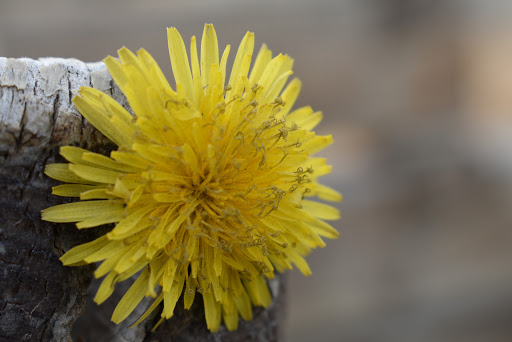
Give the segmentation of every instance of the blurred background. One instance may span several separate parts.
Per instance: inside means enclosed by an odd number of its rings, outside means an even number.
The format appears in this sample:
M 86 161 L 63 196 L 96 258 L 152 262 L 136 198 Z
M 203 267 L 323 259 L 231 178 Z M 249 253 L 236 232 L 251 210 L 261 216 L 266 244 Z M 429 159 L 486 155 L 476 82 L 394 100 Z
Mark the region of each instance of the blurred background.
M 316 132 L 333 134 L 335 143 L 324 154 L 334 166 L 334 173 L 324 179 L 327 184 L 343 192 L 345 199 L 339 206 L 344 218 L 334 224 L 341 232 L 340 240 L 328 241 L 328 247 L 314 252 L 309 259 L 314 275 L 306 279 L 296 271 L 290 274 L 288 315 L 286 329 L 287 341 L 411 342 L 512 341 L 512 20 L 512 1 L 484 0 L 409 0 L 217 0 L 90 0 L 0 1 L 0 55 L 8 57 L 72 57 L 91 62 L 100 60 L 124 45 L 134 50 L 144 46 L 170 75 L 165 26 L 177 26 L 185 40 L 201 35 L 204 22 L 214 22 L 221 48 L 229 43 L 236 47 L 247 29 L 256 32 L 256 46 L 266 42 L 273 51 L 287 53 L 295 58 L 295 74 L 305 83 L 299 103 L 324 112 L 325 119 Z

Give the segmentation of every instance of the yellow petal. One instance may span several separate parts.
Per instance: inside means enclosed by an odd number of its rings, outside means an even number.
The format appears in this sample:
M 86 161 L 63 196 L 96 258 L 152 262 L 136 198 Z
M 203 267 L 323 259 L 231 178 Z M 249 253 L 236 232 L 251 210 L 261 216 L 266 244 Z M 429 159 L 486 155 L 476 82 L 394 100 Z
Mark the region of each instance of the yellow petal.
M 314 129 L 322 120 L 323 116 L 322 112 L 316 112 L 311 115 L 307 117 L 307 119 L 299 123 L 299 126 L 308 131 Z
M 175 306 L 178 300 L 183 289 L 184 279 L 184 275 L 185 274 L 181 273 L 174 282 L 169 292 L 164 292 L 164 309 L 163 313 L 167 319 L 172 317 Z
M 277 271 L 278 270 L 280 272 L 284 272 L 284 271 L 293 269 L 292 265 L 285 259 L 282 258 L 277 256 L 269 255 L 269 258 L 273 264 Z
M 111 123 L 110 118 L 107 113 L 96 107 L 92 105 L 84 98 L 76 95 L 73 99 L 73 102 L 81 114 L 97 129 L 102 133 L 109 139 L 119 146 L 124 146 L 129 147 L 131 140 L 131 136 L 124 135 L 115 125 Z
M 110 297 L 113 292 L 115 288 L 115 284 L 116 284 L 114 281 L 117 274 L 115 272 L 111 272 L 105 277 L 97 291 L 94 300 L 95 303 L 100 304 Z
M 203 101 L 204 95 L 203 87 L 203 83 L 201 77 L 201 70 L 199 64 L 198 54 L 197 49 L 196 38 L 194 35 L 191 39 L 190 49 L 191 59 L 191 64 L 193 77 L 194 89 L 196 101 L 199 107 Z
M 233 300 L 232 300 L 229 296 L 227 300 L 222 306 L 222 314 L 224 322 L 229 332 L 230 331 L 234 331 L 238 328 L 239 320 L 238 313 L 235 305 Z
M 59 258 L 63 264 L 67 266 L 71 266 L 85 264 L 84 259 L 88 256 L 94 253 L 102 248 L 107 245 L 110 241 L 105 236 L 102 237 L 87 243 L 79 245 L 71 249 Z
M 301 272 L 303 275 L 307 276 L 311 275 L 311 271 L 307 263 L 303 257 L 299 255 L 294 251 L 293 250 L 289 250 L 288 252 L 288 256 L 289 258 Z
M 142 169 L 124 164 L 113 160 L 103 155 L 87 151 L 82 154 L 82 161 L 87 162 L 92 166 L 94 166 L 113 170 L 122 172 L 126 172 L 133 173 L 138 172 Z
M 302 82 L 298 78 L 294 78 L 287 86 L 281 95 L 281 98 L 284 102 L 281 112 L 282 115 L 285 115 L 289 113 L 296 101 L 300 92 L 302 86 Z
M 249 81 L 251 85 L 258 82 L 265 69 L 267 65 L 272 59 L 272 52 L 268 48 L 266 44 L 263 44 L 259 51 L 257 56 L 249 78 Z
M 94 275 L 96 278 L 100 278 L 107 274 L 107 273 L 112 272 L 114 268 L 116 265 L 126 253 L 127 249 L 123 247 L 124 248 L 122 248 L 118 250 L 101 263 L 99 267 L 94 271 Z M 98 261 L 101 260 L 100 258 Z
M 246 293 L 245 289 L 241 288 L 241 293 L 240 295 L 235 297 L 235 303 L 239 312 L 243 319 L 247 321 L 252 320 L 253 317 L 252 312 L 252 308 L 250 298 L 248 294 Z
M 125 74 L 122 66 L 120 61 L 115 58 L 111 56 L 109 56 L 103 60 L 110 74 L 115 82 L 123 92 L 124 94 L 125 87 L 128 83 L 128 79 Z
M 301 129 L 310 130 L 317 126 L 321 121 L 323 116 L 321 112 L 312 113 L 314 112 L 308 105 L 307 107 L 303 107 L 298 109 L 291 113 L 287 116 L 287 120 L 293 122 Z
M 96 184 L 96 182 L 92 182 L 80 177 L 70 170 L 69 167 L 70 164 L 64 163 L 57 163 L 53 164 L 49 164 L 45 166 L 45 174 L 50 177 L 57 180 L 64 182 L 71 183 Z
M 87 150 L 73 146 L 64 146 L 60 147 L 59 153 L 68 161 L 72 163 L 78 164 L 91 165 L 88 163 L 83 161 L 82 158 L 83 153 L 88 152 Z
M 132 115 L 117 102 L 112 98 L 106 94 L 101 91 L 97 89 L 87 87 L 83 87 L 79 90 L 82 97 L 96 107 L 103 108 L 109 116 L 117 116 L 126 123 L 131 123 L 133 119 Z
M 126 67 L 130 66 L 134 68 L 140 76 L 144 78 L 143 82 L 140 83 L 147 83 L 147 81 L 144 76 L 144 69 L 145 69 L 142 64 L 134 53 L 125 47 L 123 47 L 117 51 L 122 65 L 126 72 Z M 133 84 L 134 79 L 128 81 L 130 82 L 128 83 Z
M 139 276 L 130 288 L 122 298 L 119 303 L 116 307 L 113 313 L 112 317 L 112 321 L 117 324 L 127 318 L 144 297 L 146 292 L 146 283 L 149 278 L 149 272 L 147 267 Z
M 140 258 L 128 269 L 120 275 L 119 274 L 116 281 L 121 282 L 130 278 L 137 273 L 142 269 L 148 265 L 148 261 L 144 258 Z
M 342 196 L 340 193 L 333 189 L 321 184 L 316 184 L 315 186 L 315 190 L 318 197 L 324 200 L 329 201 L 338 202 L 342 201 Z
M 219 65 L 219 57 L 217 36 L 214 28 L 212 24 L 206 24 L 204 28 L 201 44 L 201 71 L 202 82 L 203 86 L 208 86 L 210 83 L 209 72 L 212 64 Z
M 53 187 L 52 188 L 52 194 L 54 195 L 66 197 L 80 197 L 80 193 L 97 188 L 95 186 L 80 184 L 63 184 Z
M 163 297 L 164 299 L 163 293 L 160 293 L 156 299 L 154 300 L 152 304 L 138 320 L 129 327 L 132 328 L 137 325 L 139 324 L 147 318 L 160 304 L 163 300 Z
M 78 229 L 89 228 L 111 223 L 118 222 L 123 218 L 124 207 L 120 206 L 112 209 L 107 213 L 95 216 L 77 223 L 76 225 Z
M 131 230 L 141 221 L 141 219 L 156 208 L 155 204 L 150 204 L 137 209 L 138 210 L 130 209 L 131 213 L 127 217 L 120 221 L 110 233 L 108 233 L 109 238 L 115 239 L 121 237 L 126 236 L 126 233 L 132 234 Z
M 126 246 L 123 241 L 108 241 L 110 242 L 97 251 L 91 254 L 84 259 L 87 263 L 92 263 L 111 258 L 111 257 L 120 254 L 122 254 L 130 249 Z
M 138 117 L 147 116 L 148 100 L 145 96 L 146 91 L 151 85 L 150 81 L 151 77 L 144 64 L 135 54 L 125 47 L 118 50 L 118 52 L 121 61 L 122 71 L 127 79 L 128 84 L 125 84 L 122 90 L 128 100 L 131 108 Z
M 150 54 L 144 49 L 140 49 L 137 53 L 141 61 L 146 67 L 151 76 L 151 82 L 157 83 L 152 86 L 158 91 L 161 96 L 164 95 L 175 97 L 176 93 L 172 89 L 169 84 L 161 69 Z
M 216 276 L 220 277 L 222 275 L 222 271 L 223 263 L 222 254 L 218 248 L 215 248 L 214 251 L 213 267 L 215 272 Z
M 76 202 L 58 205 L 42 210 L 42 219 L 51 222 L 76 222 L 86 220 L 86 219 L 100 215 L 107 214 L 114 212 L 120 208 L 124 208 L 122 204 L 116 203 L 109 200 L 100 200 L 96 201 Z
M 317 202 L 307 200 L 303 200 L 302 203 L 303 207 L 311 216 L 322 219 L 327 220 L 336 220 L 340 218 L 339 210 L 329 205 Z
M 80 198 L 81 200 L 102 199 L 109 199 L 112 197 L 111 196 L 107 194 L 107 189 L 105 188 L 98 188 L 94 189 L 95 188 L 85 191 L 80 194 Z
M 133 243 L 131 247 L 126 251 L 126 256 L 128 257 L 122 257 L 117 263 L 113 270 L 114 272 L 118 274 L 122 274 L 134 264 L 139 260 L 133 260 L 133 256 L 136 252 L 142 245 L 144 241 L 141 238 L 141 240 L 135 243 Z M 141 256 L 143 255 L 139 255 L 139 259 Z
M 258 85 L 264 89 L 264 93 L 267 93 L 276 80 L 284 73 L 290 70 L 292 62 L 291 58 L 287 56 L 280 54 L 271 60 L 267 65 L 258 83 Z
M 185 98 L 192 104 L 196 104 L 194 94 L 193 81 L 185 45 L 181 36 L 175 27 L 167 28 L 169 50 L 172 68 L 175 79 L 177 85 L 180 84 L 183 86 L 184 94 Z
M 104 169 L 82 165 L 70 164 L 69 169 L 80 177 L 88 180 L 93 182 L 111 184 L 115 184 L 116 181 L 121 174 L 121 173 Z
M 237 73 L 238 73 L 238 77 L 235 77 L 231 84 L 232 90 L 228 92 L 226 100 L 228 101 L 235 96 L 241 97 L 245 89 L 245 80 L 247 80 L 247 74 L 250 68 L 250 66 L 252 55 L 246 54 L 244 58 L 240 61 Z
M 293 74 L 293 70 L 288 70 L 280 75 L 271 86 L 265 96 L 263 100 L 265 102 L 269 102 L 277 98 L 287 81 L 289 76 Z
M 205 314 L 206 321 L 208 329 L 212 332 L 216 332 L 219 329 L 222 316 L 221 315 L 221 310 L 220 303 L 217 302 L 211 292 L 204 292 L 203 294 Z
M 297 207 L 290 203 L 284 202 L 279 205 L 277 212 L 272 212 L 269 216 L 284 223 L 283 220 L 290 221 L 295 221 L 300 220 L 308 222 L 312 220 L 312 218 L 307 211 Z
M 271 296 L 266 282 L 263 276 L 260 275 L 250 280 L 243 280 L 244 285 L 248 293 L 251 300 L 254 305 L 259 306 L 268 307 L 271 303 Z
M 135 224 L 129 229 L 123 232 L 116 231 L 115 234 L 114 231 L 118 227 L 116 226 L 112 232 L 107 234 L 109 238 L 113 240 L 121 240 L 129 237 L 144 230 L 148 229 L 156 225 L 157 221 L 148 216 L 145 216 Z M 123 218 L 118 225 L 128 220 L 127 218 Z
M 332 135 L 327 135 L 329 136 L 316 136 L 310 139 L 306 140 L 306 142 L 302 143 L 302 144 L 301 148 L 308 152 L 309 154 L 313 154 L 323 149 L 333 143 Z
M 196 291 L 197 282 L 195 278 L 189 277 L 187 280 L 187 286 L 184 292 L 184 308 L 189 310 L 193 303 L 195 297 Z
M 164 271 L 163 279 L 162 284 L 162 291 L 165 292 L 170 292 L 172 287 L 174 283 L 174 279 L 177 269 L 176 263 L 171 259 L 169 259 L 166 263 Z
M 145 95 L 146 91 L 150 86 L 145 78 L 135 66 L 130 64 L 123 64 L 123 70 L 125 74 L 129 81 L 129 83 L 124 86 L 123 92 L 128 100 L 130 106 L 134 113 L 137 118 L 146 117 L 151 114 L 148 111 L 148 100 Z
M 228 84 L 234 89 L 242 76 L 248 75 L 240 73 L 240 69 L 242 62 L 246 57 L 247 55 L 252 56 L 253 51 L 254 47 L 254 33 L 248 31 L 241 42 L 236 55 Z M 232 96 L 232 92 L 228 92 L 226 95 L 226 101 L 231 100 Z
M 132 152 L 131 152 L 112 151 L 111 154 L 112 159 L 113 159 L 119 162 L 130 166 L 136 168 L 146 169 L 149 168 L 152 164 L 151 162 L 137 154 Z
M 235 269 L 235 270 L 242 271 L 244 270 L 244 266 L 241 265 L 236 259 L 229 255 L 223 255 L 222 258 L 223 262 Z
M 231 46 L 229 45 L 227 45 L 225 49 L 221 58 L 219 70 L 222 74 L 222 87 L 224 87 L 225 86 L 226 72 L 227 61 L 229 54 Z
M 313 231 L 319 235 L 322 236 L 332 239 L 338 238 L 339 234 L 340 233 L 327 223 L 321 220 L 316 219 L 308 223 Z
M 315 178 L 316 177 L 326 175 L 331 173 L 332 169 L 332 165 L 327 165 L 326 160 L 325 158 L 309 158 L 306 163 L 307 163 L 307 167 L 311 167 L 314 171 Z

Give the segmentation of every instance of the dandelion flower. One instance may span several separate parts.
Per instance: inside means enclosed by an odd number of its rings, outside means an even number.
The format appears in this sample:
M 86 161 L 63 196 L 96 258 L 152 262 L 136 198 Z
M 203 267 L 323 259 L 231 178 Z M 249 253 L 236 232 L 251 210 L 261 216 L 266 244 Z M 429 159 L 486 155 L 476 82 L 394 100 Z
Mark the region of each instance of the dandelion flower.
M 170 318 L 182 292 L 186 309 L 190 308 L 197 292 L 203 297 L 206 322 L 209 331 L 216 332 L 222 320 L 229 331 L 237 329 L 240 315 L 244 320 L 252 320 L 252 306 L 269 306 L 272 300 L 266 279 L 295 266 L 305 275 L 312 274 L 304 258 L 313 248 L 326 246 L 321 237 L 336 238 L 339 233 L 323 220 L 338 220 L 339 212 L 329 205 L 309 200 L 312 195 L 328 201 L 341 201 L 341 194 L 317 182 L 319 177 L 332 171 L 325 159 L 312 156 L 333 142 L 331 136 L 318 136 L 312 131 L 323 117 L 308 106 L 291 111 L 302 85 L 298 79 L 287 81 L 292 72 L 293 59 L 285 55 L 273 56 L 264 44 L 250 69 L 255 34 L 248 32 L 240 44 L 228 79 L 226 69 L 230 48 L 229 44 L 220 58 L 216 33 L 212 25 L 205 25 L 199 55 L 194 36 L 190 41 L 190 60 L 181 36 L 174 27 L 167 30 L 170 56 L 176 87 L 172 89 L 159 67 L 147 51 L 141 49 L 135 54 L 126 48 L 118 50 L 119 60 L 109 56 L 104 61 L 115 82 L 127 97 L 133 116 L 107 94 L 91 88 L 82 88 L 73 101 L 80 113 L 118 147 L 109 157 L 72 146 L 61 147 L 60 153 L 68 162 L 47 165 L 45 173 L 50 177 L 65 183 L 52 188 L 54 196 L 79 197 L 80 201 L 51 207 L 42 211 L 42 220 L 54 222 L 75 222 L 79 230 L 113 223 L 111 231 L 95 240 L 75 247 L 61 257 L 62 264 L 71 266 L 102 262 L 94 273 L 97 278 L 105 276 L 94 299 L 98 303 L 104 302 L 112 293 L 116 284 L 140 272 L 136 280 L 117 305 L 111 320 L 117 323 L 124 321 L 145 296 L 154 299 L 146 313 L 134 324 L 140 323 L 163 302 L 162 320 Z

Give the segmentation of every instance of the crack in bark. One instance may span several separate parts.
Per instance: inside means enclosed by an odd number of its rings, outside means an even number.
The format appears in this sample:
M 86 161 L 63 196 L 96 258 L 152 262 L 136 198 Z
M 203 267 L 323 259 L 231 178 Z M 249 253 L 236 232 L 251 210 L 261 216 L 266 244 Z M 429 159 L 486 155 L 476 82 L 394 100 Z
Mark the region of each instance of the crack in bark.
M 68 80 L 67 85 L 68 83 L 68 89 L 69 103 L 72 103 L 73 94 L 72 93 L 71 78 L 71 74 L 69 68 L 68 70 Z
M 49 133 L 50 140 L 53 136 L 54 130 L 55 130 L 56 122 L 58 114 L 58 108 L 59 94 L 56 94 L 54 99 L 53 101 L 53 105 L 52 107 L 53 109 L 51 113 L 50 128 L 50 135 Z
M 19 150 L 21 147 L 23 142 L 22 140 L 23 138 L 26 121 L 26 116 L 27 104 L 28 103 L 24 102 L 24 106 L 20 122 L 20 128 L 18 136 L 16 142 L 16 152 L 19 152 Z

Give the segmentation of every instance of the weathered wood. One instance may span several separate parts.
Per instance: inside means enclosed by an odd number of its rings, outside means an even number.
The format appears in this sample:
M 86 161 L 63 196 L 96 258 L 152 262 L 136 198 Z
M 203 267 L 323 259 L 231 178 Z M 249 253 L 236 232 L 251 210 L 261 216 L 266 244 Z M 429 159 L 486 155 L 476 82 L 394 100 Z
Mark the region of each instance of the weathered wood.
M 0 304 L 0 341 L 70 341 L 72 335 L 76 341 L 277 341 L 281 332 L 279 327 L 283 309 L 284 279 L 280 276 L 270 284 L 276 301 L 268 310 L 256 309 L 254 321 L 242 323 L 237 331 L 229 333 L 223 328 L 215 335 L 206 331 L 201 301 L 197 301 L 190 312 L 177 308 L 175 316 L 152 334 L 148 332 L 154 323 L 151 319 L 133 329 L 126 328 L 132 321 L 117 326 L 109 320 L 115 304 L 124 291 L 117 291 L 108 303 L 98 306 L 91 302 L 91 294 L 87 295 L 94 266 L 64 267 L 58 259 L 69 248 L 92 239 L 105 229 L 77 230 L 73 224 L 54 224 L 41 221 L 40 210 L 69 200 L 50 195 L 50 187 L 59 183 L 44 176 L 44 166 L 48 163 L 63 161 L 58 155 L 58 146 L 72 144 L 105 153 L 116 147 L 83 119 L 70 100 L 82 86 L 91 86 L 107 93 L 128 109 L 127 101 L 101 62 L 88 64 L 72 59 L 47 58 L 38 60 L 0 58 L 0 265 L 1 269 L 0 286 L 2 293 Z M 88 291 L 94 292 L 94 284 Z

